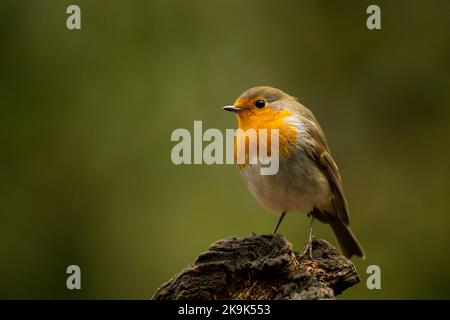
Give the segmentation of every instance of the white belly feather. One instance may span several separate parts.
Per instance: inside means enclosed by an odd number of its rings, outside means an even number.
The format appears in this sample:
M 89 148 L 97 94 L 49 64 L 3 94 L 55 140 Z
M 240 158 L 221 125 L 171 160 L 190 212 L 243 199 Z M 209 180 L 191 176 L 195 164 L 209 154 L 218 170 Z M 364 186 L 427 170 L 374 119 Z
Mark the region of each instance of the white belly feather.
M 312 211 L 314 207 L 325 209 L 329 206 L 330 198 L 330 190 L 328 182 L 326 178 L 307 155 L 299 149 L 292 158 L 286 159 L 280 159 L 279 170 L 277 174 L 273 175 L 260 175 L 260 165 L 247 165 L 241 169 L 241 174 L 250 191 L 262 206 L 271 211 L 278 213 L 293 211 L 299 211 L 304 213 L 308 213 Z

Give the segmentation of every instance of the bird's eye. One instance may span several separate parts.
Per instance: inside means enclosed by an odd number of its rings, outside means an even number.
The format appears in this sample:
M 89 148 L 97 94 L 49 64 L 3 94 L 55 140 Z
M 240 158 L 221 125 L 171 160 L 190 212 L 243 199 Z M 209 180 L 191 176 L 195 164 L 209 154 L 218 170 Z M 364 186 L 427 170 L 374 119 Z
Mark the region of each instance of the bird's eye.
M 255 106 L 258 108 L 263 108 L 265 105 L 266 104 L 264 100 L 258 100 L 255 102 Z

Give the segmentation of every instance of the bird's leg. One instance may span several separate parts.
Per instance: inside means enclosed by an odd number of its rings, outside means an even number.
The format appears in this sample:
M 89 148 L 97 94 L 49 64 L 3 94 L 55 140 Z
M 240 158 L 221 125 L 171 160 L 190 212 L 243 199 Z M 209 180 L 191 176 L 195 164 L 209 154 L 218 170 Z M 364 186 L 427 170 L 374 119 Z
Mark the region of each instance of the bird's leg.
M 272 233 L 272 234 L 276 234 L 277 231 L 280 225 L 286 214 L 286 212 L 283 212 L 280 217 Z
M 311 217 L 309 235 L 307 243 L 300 256 L 301 259 L 308 251 L 310 259 L 313 260 L 312 251 L 312 243 L 314 238 L 313 234 L 314 220 L 314 215 L 310 214 L 307 215 Z

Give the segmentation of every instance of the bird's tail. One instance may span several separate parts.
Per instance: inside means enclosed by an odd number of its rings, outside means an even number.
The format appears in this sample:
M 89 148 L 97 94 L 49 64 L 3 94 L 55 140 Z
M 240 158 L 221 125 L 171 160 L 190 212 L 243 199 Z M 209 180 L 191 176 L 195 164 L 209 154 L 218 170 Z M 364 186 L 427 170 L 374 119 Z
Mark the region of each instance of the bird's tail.
M 349 226 L 344 224 L 341 220 L 336 219 L 332 221 L 331 220 L 330 224 L 345 257 L 350 258 L 354 255 L 361 257 L 363 259 L 365 259 L 365 254 L 363 249 L 356 238 Z

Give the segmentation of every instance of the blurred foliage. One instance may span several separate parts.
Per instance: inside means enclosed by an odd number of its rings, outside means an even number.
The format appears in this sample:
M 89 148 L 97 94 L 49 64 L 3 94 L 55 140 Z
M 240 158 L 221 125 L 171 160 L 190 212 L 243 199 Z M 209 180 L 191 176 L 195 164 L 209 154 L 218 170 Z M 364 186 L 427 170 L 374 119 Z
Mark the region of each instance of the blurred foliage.
M 195 120 L 203 120 L 204 128 L 233 128 L 236 120 L 220 106 L 231 103 L 243 90 L 256 85 L 274 85 L 297 97 L 316 114 L 325 131 L 344 180 L 354 230 L 366 249 L 368 260 L 354 260 L 362 277 L 362 283 L 344 293 L 341 298 L 450 298 L 450 236 L 449 166 L 450 108 L 450 26 L 448 1 L 375 1 L 382 9 L 382 31 L 368 31 L 365 24 L 368 1 L 181 1 L 0 1 L 0 217 L 0 298 L 150 298 L 158 286 L 189 263 L 213 241 L 228 236 L 271 232 L 277 218 L 261 208 L 247 191 L 234 165 L 208 165 L 176 166 L 170 160 L 172 130 L 181 127 L 191 129 Z M 300 251 L 306 238 L 308 225 L 305 214 L 289 214 L 280 230 Z M 67 5 L 77 3 L 82 9 L 82 31 L 68 31 L 65 25 Z M 65 269 L 70 264 L 78 264 L 82 270 L 82 291 L 67 291 Z M 382 271 L 382 290 L 369 291 L 365 286 L 367 265 L 378 264 Z M 315 235 L 334 241 L 327 225 L 320 225 Z

